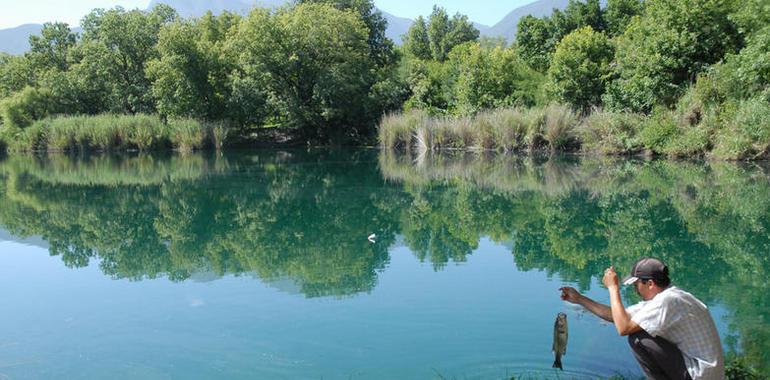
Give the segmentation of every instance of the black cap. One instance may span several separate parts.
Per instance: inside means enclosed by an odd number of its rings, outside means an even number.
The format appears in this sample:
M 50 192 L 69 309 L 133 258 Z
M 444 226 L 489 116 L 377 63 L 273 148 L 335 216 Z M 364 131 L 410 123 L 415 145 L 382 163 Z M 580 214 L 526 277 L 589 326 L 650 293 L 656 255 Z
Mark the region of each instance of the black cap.
M 661 261 L 654 258 L 646 257 L 637 261 L 633 266 L 629 275 L 623 278 L 622 283 L 625 285 L 630 285 L 641 279 L 652 279 L 656 280 L 656 283 L 661 280 L 668 280 L 669 272 L 667 266 Z

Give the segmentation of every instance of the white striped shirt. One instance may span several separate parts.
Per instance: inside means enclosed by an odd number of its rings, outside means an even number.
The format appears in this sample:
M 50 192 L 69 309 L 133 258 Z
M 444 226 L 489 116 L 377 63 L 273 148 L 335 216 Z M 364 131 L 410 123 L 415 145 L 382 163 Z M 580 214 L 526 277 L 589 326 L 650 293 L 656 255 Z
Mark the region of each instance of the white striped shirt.
M 650 300 L 641 302 L 628 308 L 627 312 L 633 321 L 649 334 L 654 337 L 660 336 L 677 346 L 683 354 L 685 364 L 690 375 L 693 379 L 722 380 L 725 376 L 723 351 L 715 324 L 706 306 L 691 294 L 675 287 L 671 286 Z

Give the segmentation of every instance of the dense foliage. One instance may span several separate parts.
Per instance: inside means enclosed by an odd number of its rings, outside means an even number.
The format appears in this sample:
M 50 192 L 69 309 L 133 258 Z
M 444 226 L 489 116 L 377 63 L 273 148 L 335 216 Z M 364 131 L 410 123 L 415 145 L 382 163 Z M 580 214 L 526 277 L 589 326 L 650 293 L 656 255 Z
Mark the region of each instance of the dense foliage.
M 260 128 L 278 126 L 305 140 L 323 142 L 365 141 L 373 135 L 380 114 L 400 107 L 404 97 L 402 88 L 395 76 L 396 53 L 392 42 L 385 37 L 386 22 L 369 0 L 314 0 L 297 2 L 274 11 L 255 7 L 245 18 L 227 12 L 216 16 L 210 13 L 196 19 L 180 19 L 170 7 L 159 5 L 149 11 L 114 9 L 96 9 L 82 19 L 83 35 L 75 35 L 65 23 L 45 24 L 41 36 L 31 37 L 31 50 L 23 56 L 0 56 L 0 106 L 3 116 L 2 136 L 7 140 L 36 121 L 51 115 L 158 114 L 163 120 L 184 117 L 227 125 L 245 139 Z M 463 41 L 464 25 L 452 19 L 453 28 L 445 39 Z M 453 45 L 442 42 L 447 54 Z
M 188 118 L 229 127 L 234 138 L 249 140 L 278 129 L 273 135 L 310 143 L 367 143 L 374 140 L 378 123 L 387 113 L 417 110 L 436 116 L 469 117 L 494 109 L 516 107 L 545 107 L 555 102 L 572 108 L 589 122 L 577 144 L 563 145 L 605 153 L 631 153 L 644 151 L 672 156 L 698 155 L 732 159 L 765 158 L 770 144 L 766 116 L 770 111 L 770 76 L 768 68 L 769 0 L 608 0 L 604 6 L 597 0 L 571 0 L 564 10 L 555 9 L 548 17 L 525 16 L 518 25 L 517 39 L 510 47 L 500 40 L 483 37 L 464 14 L 451 15 L 437 5 L 428 17 L 419 17 L 404 36 L 404 45 L 398 48 L 385 35 L 387 23 L 370 0 L 298 0 L 276 10 L 254 8 L 246 17 L 228 13 L 184 20 L 163 4 L 150 10 L 96 9 L 82 20 L 83 35 L 74 34 L 65 23 L 48 23 L 30 40 L 31 50 L 22 56 L 0 55 L 0 137 L 6 141 L 38 119 L 59 115 L 156 114 L 162 119 Z M 598 122 L 623 119 L 635 121 L 618 130 Z M 593 112 L 609 112 L 609 116 L 590 117 Z
M 411 96 L 403 108 L 410 112 L 415 108 L 434 116 L 450 115 L 455 119 L 390 115 L 381 125 L 381 145 L 391 147 L 440 149 L 441 144 L 425 144 L 425 137 L 438 136 L 464 123 L 467 137 L 453 148 L 489 148 L 507 150 L 513 145 L 530 149 L 550 145 L 529 141 L 520 142 L 522 125 L 537 125 L 522 116 L 534 113 L 520 107 L 540 109 L 555 102 L 571 107 L 582 116 L 573 129 L 574 144 L 561 144 L 562 149 L 576 149 L 605 154 L 631 154 L 644 151 L 675 157 L 703 156 L 730 159 L 762 159 L 770 156 L 770 82 L 768 64 L 770 26 L 766 16 L 770 3 L 766 0 L 735 1 L 711 0 L 674 1 L 670 0 L 611 0 L 602 8 L 599 1 L 572 1 L 563 11 L 557 10 L 547 17 L 526 16 L 519 22 L 516 43 L 505 50 L 509 65 L 495 65 L 496 47 L 480 45 L 475 49 L 461 44 L 442 62 L 424 54 L 426 50 L 407 43 L 404 65 Z M 505 107 L 492 117 L 467 118 L 485 110 Z M 418 22 L 410 31 L 411 40 L 421 41 L 422 24 Z M 487 133 L 492 129 L 497 142 L 480 144 Z M 408 138 L 390 138 L 405 135 L 407 130 L 413 135 Z

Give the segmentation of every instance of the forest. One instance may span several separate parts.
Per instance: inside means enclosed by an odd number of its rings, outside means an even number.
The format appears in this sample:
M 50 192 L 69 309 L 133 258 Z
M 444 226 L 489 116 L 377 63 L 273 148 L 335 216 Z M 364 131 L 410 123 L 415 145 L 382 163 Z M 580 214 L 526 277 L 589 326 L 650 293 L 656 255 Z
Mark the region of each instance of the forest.
M 564 10 L 555 9 L 549 17 L 526 16 L 519 22 L 516 40 L 509 45 L 504 39 L 483 38 L 464 14 L 450 15 L 437 5 L 427 17 L 418 17 L 399 47 L 385 36 L 386 21 L 370 0 L 298 0 L 279 9 L 254 8 L 245 16 L 229 13 L 186 19 L 162 4 L 150 10 L 95 9 L 81 20 L 82 33 L 74 33 L 66 23 L 46 23 L 40 36 L 30 37 L 31 50 L 21 56 L 0 55 L 0 138 L 7 151 L 146 150 L 168 148 L 191 150 L 268 141 L 318 145 L 379 145 L 401 149 L 579 150 L 603 154 L 651 153 L 676 157 L 704 156 L 729 159 L 765 159 L 770 146 L 770 2 L 766 0 L 645 0 L 571 1 Z

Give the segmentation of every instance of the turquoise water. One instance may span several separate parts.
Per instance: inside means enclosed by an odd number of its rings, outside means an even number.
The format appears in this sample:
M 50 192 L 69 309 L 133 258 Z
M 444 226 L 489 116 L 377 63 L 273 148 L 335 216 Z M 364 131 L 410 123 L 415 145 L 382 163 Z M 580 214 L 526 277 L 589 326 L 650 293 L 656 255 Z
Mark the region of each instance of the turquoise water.
M 0 229 L 0 378 L 134 379 L 143 378 L 429 379 L 589 378 L 641 374 L 625 342 L 610 325 L 558 299 L 558 287 L 570 284 L 603 303 L 608 299 L 597 278 L 609 263 L 625 269 L 641 254 L 655 254 L 671 265 L 675 283 L 707 302 L 718 325 L 726 352 L 743 354 L 753 365 L 768 367 L 770 301 L 765 280 L 769 271 L 770 183 L 764 166 L 575 158 L 527 159 L 476 155 L 421 157 L 394 156 L 374 150 L 246 151 L 224 155 L 51 158 L 11 157 L 0 162 Z M 563 373 L 552 369 L 552 325 L 558 311 L 568 313 L 570 335 Z M 626 303 L 637 300 L 627 291 Z

